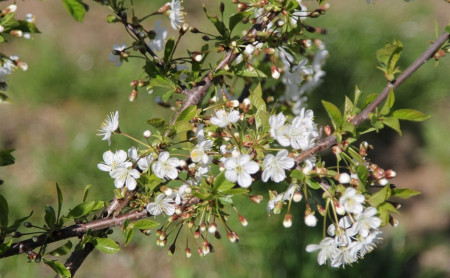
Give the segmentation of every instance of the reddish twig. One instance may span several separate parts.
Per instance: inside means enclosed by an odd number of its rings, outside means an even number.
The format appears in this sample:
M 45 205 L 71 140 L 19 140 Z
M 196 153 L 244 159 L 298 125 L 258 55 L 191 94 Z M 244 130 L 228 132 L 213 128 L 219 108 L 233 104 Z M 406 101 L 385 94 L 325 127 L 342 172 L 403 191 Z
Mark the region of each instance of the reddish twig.
M 368 105 L 365 109 L 351 120 L 351 123 L 356 126 L 363 122 L 364 120 L 368 119 L 369 114 L 384 101 L 387 97 L 391 89 L 395 89 L 399 86 L 406 80 L 419 68 L 427 61 L 432 58 L 437 51 L 441 48 L 444 43 L 450 39 L 450 33 L 444 33 L 414 62 L 393 82 L 390 82 L 372 103 Z M 295 157 L 295 161 L 299 163 L 303 161 L 313 155 L 324 150 L 329 148 L 337 143 L 336 137 L 332 135 L 320 141 L 311 148 L 301 153 Z

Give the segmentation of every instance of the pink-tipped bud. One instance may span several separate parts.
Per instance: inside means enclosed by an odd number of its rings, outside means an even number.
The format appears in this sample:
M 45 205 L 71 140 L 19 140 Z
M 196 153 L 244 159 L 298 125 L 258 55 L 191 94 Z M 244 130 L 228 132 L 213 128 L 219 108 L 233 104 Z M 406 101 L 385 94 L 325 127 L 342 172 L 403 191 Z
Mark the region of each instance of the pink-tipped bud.
M 227 236 L 230 241 L 230 242 L 234 243 L 238 240 L 237 239 L 233 232 L 229 232 L 228 234 L 227 232 Z
M 194 233 L 194 238 L 196 239 L 200 237 L 200 231 L 198 228 Z
M 280 72 L 278 68 L 274 65 L 272 65 L 271 70 L 271 74 L 274 79 L 278 79 L 280 76 Z
M 162 230 L 159 236 L 159 239 L 162 240 L 166 239 L 167 236 L 165 232 L 163 231 Z
M 390 182 L 385 178 L 381 178 L 383 179 L 380 179 L 376 182 L 381 186 L 385 186 Z
M 286 228 L 290 228 L 292 225 L 292 215 L 288 213 L 289 214 L 286 214 L 284 218 L 283 225 Z
M 132 102 L 137 98 L 138 92 L 137 90 L 133 89 L 129 96 L 129 101 Z
M 389 169 L 385 171 L 385 178 L 390 179 L 395 178 L 397 174 L 396 173 L 394 170 Z
M 335 155 L 339 155 L 342 151 L 341 147 L 335 145 L 335 146 L 332 147 L 332 150 Z
M 240 215 L 239 218 L 240 223 L 244 226 L 244 227 L 248 225 L 248 221 L 247 220 L 244 216 Z
M 186 247 L 185 249 L 185 253 L 187 258 L 190 258 L 192 255 L 190 248 Z
M 319 213 L 320 214 L 323 216 L 326 216 L 326 211 L 324 207 L 320 205 L 318 205 L 317 210 Z
M 250 197 L 251 201 L 257 204 L 261 203 L 262 199 L 263 201 L 263 196 L 259 195 L 254 195 Z
M 203 221 L 203 224 L 202 222 L 199 228 L 201 232 L 205 232 L 206 230 L 206 225 Z
M 163 193 L 167 196 L 168 196 L 172 195 L 173 191 L 172 189 L 166 186 L 162 186 L 160 190 Z
M 344 215 L 346 211 L 345 212 L 345 207 L 341 205 L 337 202 L 334 203 L 337 214 L 342 215 Z
M 324 131 L 327 136 L 330 136 L 332 132 L 331 127 L 328 125 L 327 124 L 324 128 Z
M 204 240 L 202 244 L 202 252 L 205 256 L 206 255 L 211 251 L 209 242 L 206 240 Z

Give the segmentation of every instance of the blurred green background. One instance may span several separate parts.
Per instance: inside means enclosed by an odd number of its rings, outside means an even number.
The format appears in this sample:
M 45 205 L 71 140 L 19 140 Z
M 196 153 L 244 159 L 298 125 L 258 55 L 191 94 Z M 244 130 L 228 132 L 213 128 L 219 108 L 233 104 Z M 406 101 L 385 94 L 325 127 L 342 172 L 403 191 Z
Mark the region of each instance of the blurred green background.
M 154 236 L 137 235 L 131 244 L 115 255 L 105 255 L 95 251 L 77 273 L 77 277 L 311 277 L 443 277 L 450 275 L 450 202 L 450 145 L 448 141 L 450 134 L 450 59 L 446 56 L 436 68 L 431 60 L 396 91 L 396 108 L 414 108 L 430 114 L 432 118 L 424 123 L 402 123 L 405 132 L 401 138 L 393 132 L 386 130 L 368 139 L 377 149 L 371 156 L 384 168 L 394 168 L 399 176 L 393 182 L 399 187 L 408 187 L 424 193 L 402 204 L 399 228 L 385 227 L 382 246 L 355 265 L 342 270 L 316 265 L 317 254 L 306 254 L 305 245 L 320 241 L 321 229 L 310 229 L 303 224 L 303 205 L 293 205 L 294 225 L 290 230 L 282 227 L 282 216 L 266 216 L 265 202 L 259 205 L 244 203 L 238 207 L 249 222 L 248 228 L 232 225 L 241 238 L 241 244 L 230 244 L 228 240 L 212 241 L 217 252 L 202 259 L 195 254 L 189 260 L 185 259 L 182 243 L 173 257 L 166 255 L 167 251 L 156 246 Z M 131 42 L 122 26 L 106 23 L 107 9 L 92 2 L 84 23 L 76 23 L 63 8 L 63 3 L 28 1 L 18 3 L 18 14 L 34 13 L 41 32 L 31 40 L 23 40 L 1 45 L 2 53 L 16 54 L 30 65 L 28 72 L 15 72 L 9 80 L 8 94 L 15 103 L 0 106 L 0 148 L 15 148 L 16 165 L 0 168 L 0 178 L 6 181 L 0 188 L 0 193 L 8 199 L 12 219 L 22 217 L 34 210 L 31 222 L 42 224 L 45 204 L 56 204 L 55 182 L 59 183 L 63 191 L 66 209 L 80 201 L 85 184 L 92 184 L 90 198 L 109 200 L 114 184 L 107 174 L 99 171 L 96 166 L 104 151 L 128 148 L 131 142 L 114 136 L 111 147 L 94 134 L 109 111 L 119 110 L 121 130 L 139 137 L 147 127 L 145 120 L 155 116 L 170 115 L 169 111 L 154 104 L 154 98 L 141 91 L 137 101 L 130 103 L 127 98 L 131 90 L 129 82 L 140 77 L 142 63 L 138 60 L 117 67 L 107 61 L 112 45 Z M 375 51 L 396 37 L 405 44 L 400 66 L 405 68 L 428 47 L 435 38 L 435 24 L 442 30 L 450 22 L 450 5 L 442 0 L 414 1 L 409 3 L 399 0 L 379 0 L 371 6 L 363 0 L 330 1 L 331 7 L 324 17 L 307 21 L 315 26 L 327 28 L 329 34 L 323 37 L 330 55 L 325 67 L 327 74 L 322 85 L 310 97 L 310 107 L 314 109 L 320 124 L 326 124 L 325 114 L 319 103 L 323 99 L 342 104 L 344 94 L 352 95 L 356 84 L 365 93 L 380 92 L 386 82 L 377 67 Z M 28 263 L 25 255 L 0 260 L 0 277 L 51 277 L 52 273 L 47 266 Z M 185 1 L 186 21 L 193 26 L 205 26 L 204 17 L 197 1 Z M 160 7 L 165 1 L 135 1 L 140 8 Z M 171 37 L 176 35 L 166 18 L 161 18 Z M 212 10 L 219 4 L 207 1 L 208 8 Z M 200 45 L 201 39 L 183 41 Z M 313 7 L 315 1 L 303 1 Z M 114 238 L 123 243 L 118 233 Z M 235 8 L 227 4 L 228 11 Z

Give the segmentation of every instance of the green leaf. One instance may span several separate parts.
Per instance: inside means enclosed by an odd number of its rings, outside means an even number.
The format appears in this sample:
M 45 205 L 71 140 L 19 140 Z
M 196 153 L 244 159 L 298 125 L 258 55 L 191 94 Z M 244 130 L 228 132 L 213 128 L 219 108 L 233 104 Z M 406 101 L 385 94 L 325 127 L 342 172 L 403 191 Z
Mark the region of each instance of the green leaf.
M 389 212 L 382 206 L 381 206 L 377 209 L 378 211 L 379 217 L 381 221 L 381 225 L 379 226 L 383 227 L 387 225 L 388 222 L 389 224 Z
M 66 218 L 79 218 L 85 216 L 89 214 L 93 211 L 101 209 L 105 207 L 106 206 L 106 202 L 102 201 L 91 201 L 87 202 L 84 202 L 71 209 Z
M 131 229 L 127 229 L 124 231 L 125 245 L 126 247 L 128 244 L 132 239 L 134 235 L 134 229 L 130 228 Z
M 364 109 L 365 108 L 377 98 L 378 94 L 374 93 L 373 94 L 369 94 L 364 100 L 362 106 L 361 104 L 361 109 Z
M 400 136 L 402 133 L 400 128 L 400 124 L 397 118 L 395 117 L 390 117 L 383 120 L 383 124 L 384 124 L 390 127 L 394 130 L 398 132 Z
M 369 204 L 374 207 L 378 207 L 379 205 L 383 203 L 390 197 L 391 193 L 390 187 L 391 186 L 387 185 L 380 190 L 372 195 L 368 200 Z
M 47 205 L 45 208 L 45 221 L 48 226 L 49 227 L 51 228 L 55 226 L 56 220 L 56 215 L 55 211 L 52 206 Z
M 12 238 L 9 242 L 5 243 L 1 243 L 0 246 L 0 255 L 4 252 L 9 249 L 13 241 Z
M 0 194 L 0 228 L 7 227 L 8 223 L 8 217 L 9 211 L 8 204 L 5 198 Z
M 356 168 L 356 172 L 360 181 L 365 184 L 369 175 L 369 171 L 366 166 L 362 165 L 358 165 Z
M 307 179 L 306 182 L 309 187 L 313 189 L 319 189 L 320 187 L 320 183 L 312 179 Z
M 190 121 L 196 116 L 197 112 L 197 107 L 196 105 L 192 105 L 190 106 L 189 106 L 181 112 L 176 121 Z
M 10 233 L 15 231 L 20 227 L 22 223 L 30 217 L 32 216 L 33 212 L 33 210 L 29 215 L 19 219 L 15 220 L 13 224 L 6 229 L 7 233 Z
M 111 239 L 107 238 L 94 238 L 92 242 L 97 249 L 106 254 L 112 254 L 116 253 L 121 250 L 120 249 L 119 245 L 116 242 Z
M 5 166 L 11 165 L 15 163 L 15 159 L 13 155 L 11 153 L 16 149 L 8 149 L 4 150 L 0 150 L 0 167 Z
M 322 103 L 328 114 L 332 122 L 335 129 L 337 129 L 342 125 L 343 121 L 342 115 L 339 109 L 333 104 L 329 102 L 322 100 Z
M 205 14 L 210 22 L 213 23 L 213 24 L 217 30 L 222 36 L 224 38 L 228 37 L 228 30 L 223 22 L 218 19 L 217 16 L 212 16 L 208 15 L 205 4 L 204 6 L 203 4 L 203 9 L 205 13 Z
M 393 44 L 387 43 L 384 48 L 377 50 L 377 58 L 381 65 L 379 68 L 384 72 L 387 79 L 390 80 L 394 80 L 395 76 L 395 73 L 399 72 L 398 68 L 395 67 L 400 57 L 403 47 L 402 43 L 398 40 L 394 40 Z
M 175 42 L 174 38 L 170 38 L 166 43 L 164 50 L 164 56 L 163 58 L 164 64 L 167 64 L 170 59 L 171 59 L 173 51 L 174 51 Z
M 0 92 L 0 104 L 8 104 L 12 102 L 10 98 L 5 94 Z M 2 35 L 1 37 L 3 38 Z
M 409 189 L 405 189 L 395 188 L 390 191 L 392 191 L 392 195 L 391 196 L 400 198 L 407 199 L 414 196 L 421 194 L 421 192 L 415 190 Z
M 395 97 L 394 92 L 392 87 L 380 111 L 380 114 L 383 115 L 387 115 L 392 107 L 395 101 Z
M 221 192 L 226 191 L 234 187 L 235 185 L 235 183 L 228 181 L 225 177 L 225 172 L 222 172 L 218 175 L 217 175 L 213 183 L 214 189 Z
M 354 109 L 354 105 L 350 99 L 346 96 L 345 97 L 344 114 L 344 115 L 348 116 L 352 116 L 351 115 Z
M 292 171 L 291 172 L 290 177 L 292 177 L 294 179 L 300 180 L 300 181 L 304 180 L 305 176 L 302 171 L 296 169 Z
M 82 202 L 85 202 L 88 196 L 89 190 L 91 186 L 91 184 L 89 184 L 85 186 L 83 196 Z
M 248 17 L 253 14 L 251 11 L 245 11 L 243 12 L 237 13 L 232 15 L 229 19 L 229 26 L 230 32 L 232 32 L 236 25 L 241 22 L 244 18 Z
M 168 125 L 166 121 L 160 118 L 154 118 L 149 120 L 148 119 L 147 123 L 154 127 L 159 131 L 161 132 L 165 131 L 168 127 Z
M 57 211 L 58 209 L 57 216 L 57 221 L 59 220 L 60 214 L 62 208 L 63 200 L 63 196 L 60 188 L 57 182 L 56 184 L 57 193 L 58 199 L 58 207 Z
M 262 98 L 262 90 L 261 85 L 259 82 L 257 86 L 254 90 L 250 90 L 250 94 L 249 98 L 252 105 L 254 107 L 258 110 L 255 114 L 255 124 L 257 129 L 266 125 L 267 125 L 268 121 L 268 114 L 266 110 L 266 104 L 264 100 Z
M 61 256 L 65 255 L 69 253 L 72 247 L 73 246 L 71 241 L 70 240 L 63 245 L 59 247 L 48 253 L 49 255 L 56 256 Z
M 64 5 L 69 12 L 76 21 L 82 22 L 87 11 L 86 7 L 81 1 L 73 0 L 62 0 Z
M 177 133 L 180 133 L 185 132 L 191 130 L 193 130 L 193 128 L 192 124 L 188 121 L 178 121 L 174 124 L 174 128 Z
M 59 276 L 64 277 L 71 277 L 71 274 L 69 270 L 62 264 L 57 261 L 53 260 L 48 260 L 44 258 L 43 260 L 45 264 L 46 264 L 52 268 Z
M 231 188 L 233 189 L 225 190 L 223 192 L 224 194 L 237 195 L 246 194 L 250 191 L 248 189 L 242 188 Z
M 359 90 L 358 86 L 355 86 L 355 90 L 353 104 L 356 106 L 358 106 L 359 99 L 362 94 L 363 93 Z
M 148 230 L 153 229 L 159 226 L 161 224 L 159 223 L 151 220 L 143 219 L 141 220 L 139 220 L 131 224 L 132 227 L 136 229 L 144 230 Z
M 400 120 L 417 121 L 423 121 L 431 117 L 430 116 L 419 111 L 412 109 L 398 109 L 400 110 L 396 110 L 393 112 L 393 116 Z

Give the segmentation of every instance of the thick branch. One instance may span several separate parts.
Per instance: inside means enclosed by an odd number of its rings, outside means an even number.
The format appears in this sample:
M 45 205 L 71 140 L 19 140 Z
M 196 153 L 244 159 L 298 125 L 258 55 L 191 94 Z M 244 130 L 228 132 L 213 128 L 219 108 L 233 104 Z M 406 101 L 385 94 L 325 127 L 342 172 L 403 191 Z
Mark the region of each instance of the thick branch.
M 384 89 L 373 102 L 369 105 L 359 114 L 352 119 L 350 122 L 356 126 L 360 124 L 365 120 L 368 119 L 369 114 L 384 101 L 387 97 L 391 89 L 395 89 L 399 86 L 406 80 L 418 69 L 427 61 L 433 57 L 435 53 L 439 50 L 444 43 L 450 39 L 450 33 L 444 33 L 414 62 L 393 82 L 388 84 Z M 328 137 L 320 141 L 311 148 L 301 153 L 295 157 L 295 161 L 299 163 L 303 161 L 313 155 L 321 151 L 329 148 L 337 143 L 335 136 L 328 136 Z
M 202 79 L 198 84 L 199 85 L 191 89 L 187 89 L 183 92 L 186 96 L 186 97 L 182 105 L 174 115 L 172 119 L 172 124 L 174 124 L 179 114 L 189 106 L 198 104 L 203 98 L 213 83 L 214 73 L 223 68 L 227 65 L 229 65 L 235 60 L 238 54 L 232 49 L 225 52 L 223 59 L 219 62 L 215 69 L 208 72 Z M 279 12 L 270 12 L 265 16 L 261 16 L 248 32 L 243 38 L 245 40 L 256 37 L 257 32 L 262 30 L 266 28 L 266 27 Z
M 71 275 L 73 278 L 76 272 L 87 257 L 95 248 L 95 246 L 91 243 L 87 243 L 83 249 L 81 250 L 75 250 L 67 260 L 65 264 L 65 267 L 70 271 Z M 56 277 L 60 277 L 58 274 Z
M 54 232 L 51 236 L 43 234 L 35 238 L 35 240 L 29 239 L 12 244 L 10 248 L 0 255 L 0 258 L 2 258 L 28 252 L 39 246 L 73 237 L 81 237 L 89 231 L 95 231 L 122 225 L 128 219 L 131 221 L 139 220 L 148 216 L 147 210 L 141 211 L 134 211 L 122 214 L 116 217 L 96 220 L 91 222 L 73 225 Z

